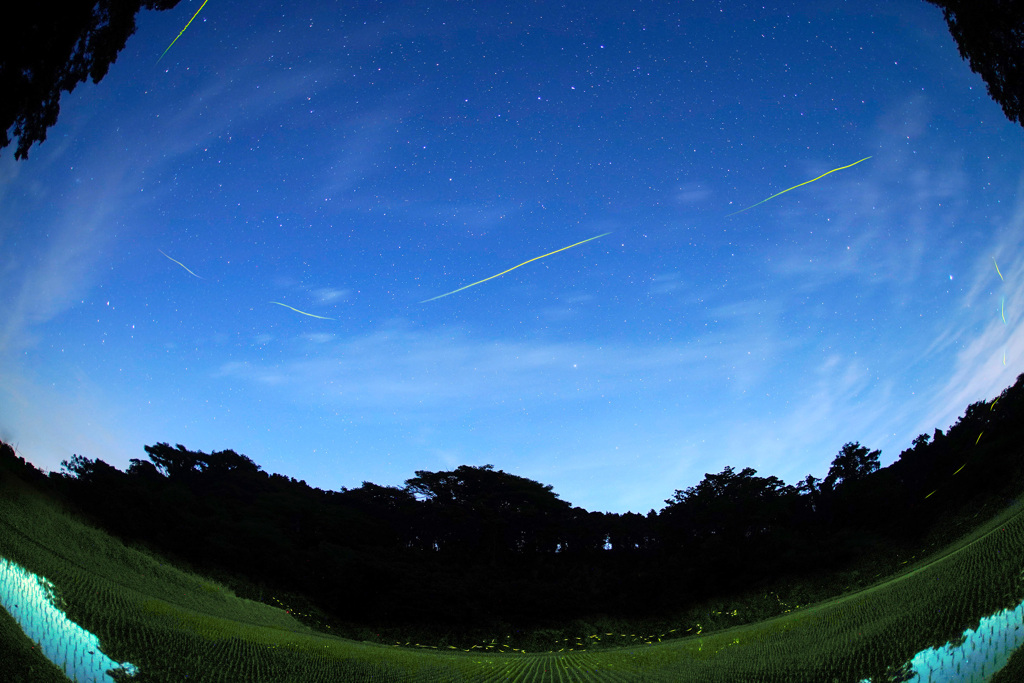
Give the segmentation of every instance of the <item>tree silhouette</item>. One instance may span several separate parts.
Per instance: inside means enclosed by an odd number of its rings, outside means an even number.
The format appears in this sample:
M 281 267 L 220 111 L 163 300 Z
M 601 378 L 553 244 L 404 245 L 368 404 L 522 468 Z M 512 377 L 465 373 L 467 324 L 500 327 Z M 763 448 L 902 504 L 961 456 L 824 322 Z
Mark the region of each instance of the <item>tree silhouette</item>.
M 230 450 L 206 454 L 162 443 L 146 447 L 151 461 L 135 460 L 124 474 L 105 462 L 76 455 L 63 465 L 70 475 L 37 473 L 0 442 L 0 489 L 11 475 L 40 483 L 91 523 L 166 556 L 174 563 L 215 578 L 237 576 L 259 589 L 244 597 L 283 590 L 301 595 L 342 621 L 396 626 L 445 621 L 453 632 L 496 620 L 526 624 L 579 619 L 599 609 L 609 615 L 666 616 L 701 600 L 773 581 L 821 583 L 851 562 L 889 562 L 892 547 L 916 548 L 934 533 L 953 534 L 961 522 L 1024 491 L 1019 445 L 1024 437 L 1024 374 L 995 401 L 971 405 L 948 434 L 921 435 L 889 467 L 877 469 L 878 453 L 853 442 L 845 445 L 828 473 L 832 488 L 810 475 L 793 488 L 774 477 L 758 477 L 753 469 L 726 469 L 675 495 L 658 514 L 588 512 L 558 499 L 549 486 L 485 467 L 462 467 L 450 472 L 418 472 L 405 488 L 373 485 L 327 493 L 284 475 L 263 473 L 251 460 Z
M 175 7 L 180 0 L 104 0 L 69 2 L 39 1 L 15 3 L 4 9 L 4 18 L 0 25 L 0 149 L 12 143 L 8 132 L 13 126 L 13 136 L 18 139 L 15 159 L 27 159 L 30 146 L 46 139 L 47 129 L 56 123 L 60 109 L 59 100 L 62 92 L 70 92 L 80 83 L 91 77 L 94 84 L 102 79 L 136 28 L 135 17 L 141 8 L 165 10 Z
M 416 471 L 416 477 L 406 480 L 406 487 L 409 492 L 423 496 L 427 503 L 428 516 L 433 520 L 437 544 L 465 550 L 484 551 L 493 561 L 500 554 L 512 552 L 554 552 L 557 540 L 553 530 L 569 510 L 570 505 L 552 492 L 552 486 L 500 471 L 495 472 L 492 465 L 473 467 L 463 465 L 453 471 L 441 472 Z
M 957 44 L 961 58 L 968 60 L 972 71 L 981 75 L 987 86 L 989 94 L 1001 107 L 1009 120 L 1024 125 L 1024 35 L 1024 5 L 1018 0 L 925 0 L 941 8 L 950 32 Z
M 139 459 L 133 458 L 129 460 L 130 464 L 127 474 L 131 477 L 141 480 L 153 482 L 158 482 L 164 477 L 152 462 L 146 461 Z
M 823 484 L 826 489 L 834 489 L 845 483 L 850 483 L 861 480 L 879 468 L 879 450 L 872 451 L 856 442 L 852 442 L 844 445 L 834 460 L 826 477 Z
M 199 466 L 201 454 L 188 451 L 185 446 L 178 444 L 176 450 L 172 448 L 167 443 L 161 442 L 153 446 L 145 446 L 145 451 L 149 454 L 149 458 L 162 474 L 177 480 L 200 471 Z
M 648 518 L 633 512 L 628 512 L 623 514 L 605 515 L 609 523 L 609 542 L 613 551 L 620 552 L 633 552 L 652 549 L 653 541 Z
M 598 553 L 603 549 L 608 533 L 605 529 L 605 522 L 603 513 L 593 511 L 589 512 L 579 507 L 573 507 L 567 514 L 560 537 L 560 546 L 563 552 L 579 556 L 592 556 Z
M 765 478 L 756 476 L 756 470 L 748 467 L 736 474 L 731 466 L 727 466 L 720 474 L 707 474 L 697 486 L 675 491 L 673 498 L 665 500 L 670 507 L 678 506 L 689 511 L 689 520 L 698 538 L 706 539 L 710 536 L 726 537 L 736 540 L 765 532 L 779 520 L 785 508 L 782 499 L 796 493 L 794 489 L 775 476 Z
M 353 489 L 344 488 L 333 496 L 335 507 L 359 516 L 360 523 L 346 525 L 349 538 L 358 541 L 361 546 L 390 545 L 407 549 L 425 550 L 433 548 L 433 537 L 421 525 L 422 517 L 419 505 L 410 491 L 396 487 L 383 487 L 364 480 L 361 487 Z

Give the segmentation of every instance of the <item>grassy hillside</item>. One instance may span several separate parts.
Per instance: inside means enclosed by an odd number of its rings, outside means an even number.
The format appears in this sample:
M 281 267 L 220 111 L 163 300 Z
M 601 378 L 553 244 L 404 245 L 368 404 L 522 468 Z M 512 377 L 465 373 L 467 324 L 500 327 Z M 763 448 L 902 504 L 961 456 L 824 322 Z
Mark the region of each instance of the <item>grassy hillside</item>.
M 595 632 L 585 639 L 550 644 L 552 652 L 521 652 L 504 646 L 501 632 L 465 651 L 448 646 L 387 645 L 347 640 L 313 630 L 283 609 L 240 598 L 220 584 L 177 569 L 158 557 L 133 549 L 80 521 L 14 477 L 0 482 L 0 556 L 52 581 L 67 617 L 98 637 L 105 653 L 118 662 L 131 662 L 139 668 L 136 681 L 438 681 L 442 680 L 733 681 L 851 681 L 875 675 L 877 681 L 925 647 L 940 647 L 997 610 L 1018 606 L 1024 596 L 1024 516 L 1018 506 L 978 522 L 968 536 L 927 556 L 908 560 L 904 572 L 881 583 L 812 605 L 793 605 L 788 613 L 754 623 L 730 626 L 761 594 L 710 603 L 705 615 L 680 615 L 680 630 L 692 634 L 669 641 L 677 633 L 639 632 L 623 633 Z M 0 612 L 0 681 L 67 681 L 60 669 L 45 658 L 8 614 Z M 1019 653 L 999 677 L 1003 680 L 1021 680 L 1023 657 Z

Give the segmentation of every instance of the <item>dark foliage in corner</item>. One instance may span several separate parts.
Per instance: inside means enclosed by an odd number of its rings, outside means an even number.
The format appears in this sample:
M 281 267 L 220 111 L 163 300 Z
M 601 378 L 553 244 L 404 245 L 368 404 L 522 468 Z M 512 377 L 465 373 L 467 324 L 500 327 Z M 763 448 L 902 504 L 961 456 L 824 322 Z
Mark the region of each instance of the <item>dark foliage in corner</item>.
M 993 100 L 1001 106 L 1008 120 L 1024 125 L 1024 5 L 1018 0 L 925 0 L 941 8 L 951 34 L 957 44 L 961 57 L 968 61 L 972 71 L 981 75 Z
M 4 17 L 0 24 L 0 149 L 12 143 L 8 132 L 13 126 L 13 134 L 18 140 L 14 158 L 26 160 L 30 146 L 46 139 L 47 130 L 56 123 L 60 111 L 59 102 L 62 92 L 71 92 L 79 84 L 90 78 L 96 84 L 103 78 L 136 28 L 135 17 L 142 8 L 164 10 L 174 8 L 180 0 L 98 0 L 94 2 L 55 2 L 51 0 L 11 3 L 4 11 Z

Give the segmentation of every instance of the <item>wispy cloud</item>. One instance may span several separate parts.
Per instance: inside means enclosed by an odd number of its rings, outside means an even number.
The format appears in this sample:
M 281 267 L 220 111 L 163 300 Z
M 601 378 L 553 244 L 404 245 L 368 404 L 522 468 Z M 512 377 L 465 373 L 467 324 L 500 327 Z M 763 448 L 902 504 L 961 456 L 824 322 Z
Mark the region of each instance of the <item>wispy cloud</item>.
M 678 186 L 675 190 L 672 199 L 675 204 L 687 206 L 706 202 L 711 195 L 711 192 L 709 188 L 699 183 L 688 183 Z
M 59 389 L 55 389 L 13 369 L 0 372 L 0 413 L 3 417 L 3 439 L 28 445 L 25 455 L 36 465 L 50 471 L 59 471 L 61 460 L 70 460 L 74 454 L 101 459 L 123 469 L 131 457 L 140 457 L 136 451 L 142 441 L 125 438 L 135 430 L 129 421 L 124 420 L 125 407 L 116 401 L 84 372 L 78 371 L 64 378 Z
M 616 343 L 529 342 L 479 339 L 459 330 L 416 331 L 399 326 L 331 343 L 326 337 L 315 340 L 320 346 L 316 358 L 301 356 L 274 364 L 238 360 L 222 365 L 217 375 L 288 388 L 300 400 L 302 395 L 324 396 L 327 404 L 394 409 L 401 408 L 450 413 L 454 409 L 471 410 L 525 397 L 533 404 L 567 401 L 584 401 L 602 397 L 614 400 L 621 392 L 654 391 L 667 386 L 673 377 L 693 387 L 711 387 L 727 376 L 752 382 L 764 365 L 763 356 L 777 353 L 770 338 L 755 340 L 709 334 L 701 344 L 648 346 L 640 347 Z
M 334 340 L 338 335 L 326 333 L 310 333 L 302 335 L 302 338 L 316 344 L 325 344 Z
M 332 303 L 347 300 L 351 294 L 351 289 L 322 288 L 312 290 L 312 294 L 319 299 L 320 303 Z
M 935 427 L 944 429 L 956 421 L 969 403 L 991 398 L 1015 381 L 1016 375 L 1024 370 L 1024 198 L 1019 200 L 1004 224 L 996 229 L 987 245 L 974 245 L 976 252 L 970 259 L 970 269 L 962 278 L 969 282 L 967 289 L 957 298 L 957 315 L 951 316 L 945 330 L 927 349 L 928 354 L 949 354 L 955 356 L 948 375 L 938 382 L 926 417 L 920 424 L 919 430 L 930 433 Z M 1024 197 L 1024 173 L 1018 185 L 1017 198 Z M 999 279 L 992 257 L 998 262 L 1003 279 Z
M 87 187 L 75 188 L 73 180 L 66 189 L 71 196 L 63 199 L 59 216 L 21 215 L 12 211 L 6 215 L 8 230 L 17 230 L 23 243 L 29 247 L 17 253 L 8 249 L 0 259 L 0 290 L 6 293 L 0 300 L 0 357 L 28 347 L 37 341 L 34 329 L 71 308 L 101 275 L 96 271 L 97 262 L 107 254 L 115 239 L 108 226 L 124 198 L 124 164 L 114 166 L 97 179 L 92 179 Z M 0 243 L 8 240 L 11 235 L 1 235 Z
M 655 274 L 649 279 L 653 283 L 648 289 L 649 292 L 655 294 L 665 294 L 676 290 L 684 286 L 685 282 L 681 278 L 681 273 L 677 272 Z

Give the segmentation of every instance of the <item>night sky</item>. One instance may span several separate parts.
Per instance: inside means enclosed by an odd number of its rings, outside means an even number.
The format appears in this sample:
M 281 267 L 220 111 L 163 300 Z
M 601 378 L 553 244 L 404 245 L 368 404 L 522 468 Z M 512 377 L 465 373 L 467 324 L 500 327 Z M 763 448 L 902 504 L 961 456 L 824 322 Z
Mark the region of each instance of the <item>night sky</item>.
M 247 2 L 211 0 L 160 59 L 202 3 L 184 0 L 171 12 L 142 11 L 138 28 L 104 80 L 63 95 L 59 122 L 26 161 L 13 161 L 13 146 L 0 151 L 0 436 L 36 465 L 52 472 L 75 453 L 123 468 L 157 442 L 244 453 L 262 467 L 325 489 L 401 484 L 416 472 L 486 464 L 551 485 L 561 498 L 589 510 L 644 513 L 728 464 L 796 484 L 808 474 L 822 478 L 844 443 L 858 440 L 890 464 L 917 434 L 948 428 L 971 402 L 993 398 L 1024 370 L 1021 304 L 1024 299 L 1024 128 L 1009 121 L 959 55 L 939 9 L 924 2 L 584 2 Z M 777 193 L 867 157 L 872 157 L 737 213 Z M 532 260 L 538 259 L 457 293 L 426 301 Z

